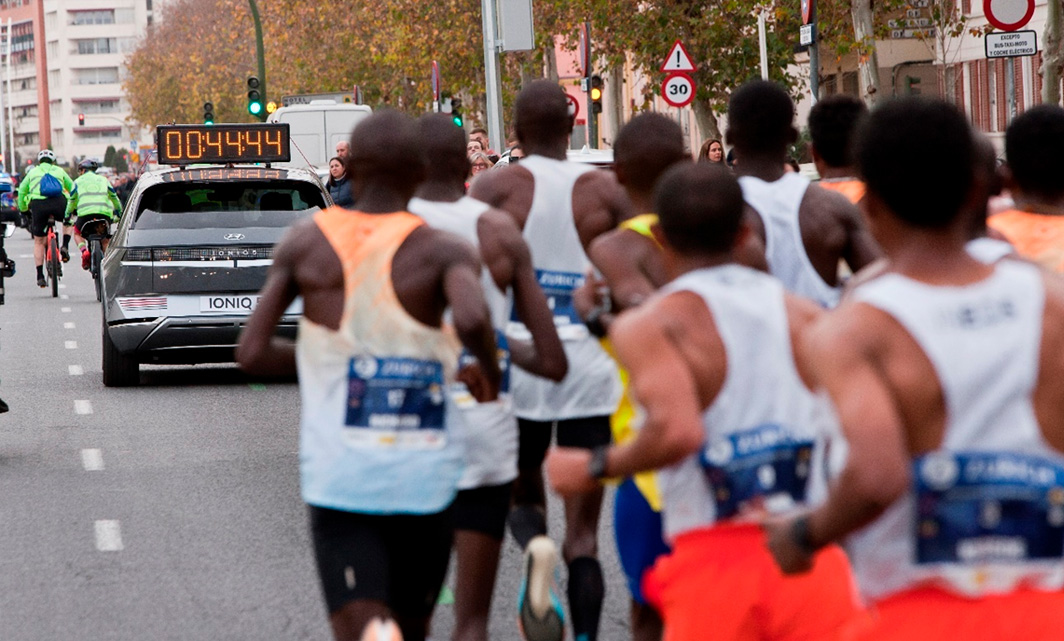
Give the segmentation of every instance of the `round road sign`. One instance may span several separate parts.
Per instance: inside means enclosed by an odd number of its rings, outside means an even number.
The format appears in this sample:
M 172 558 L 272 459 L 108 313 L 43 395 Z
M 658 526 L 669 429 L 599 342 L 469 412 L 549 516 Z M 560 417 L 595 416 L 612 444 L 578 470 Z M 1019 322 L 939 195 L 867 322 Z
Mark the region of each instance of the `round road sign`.
M 661 91 L 663 99 L 670 105 L 676 107 L 683 107 L 688 105 L 693 101 L 695 92 L 695 85 L 694 81 L 688 74 L 682 73 L 674 73 L 667 76 L 663 82 Z
M 1004 31 L 1014 31 L 1025 27 L 1033 16 L 1035 9 L 1035 0 L 983 0 L 983 7 L 987 20 L 995 27 Z
M 575 118 L 579 114 L 580 110 L 580 105 L 578 99 L 571 94 L 566 93 L 566 98 L 569 104 L 569 116 Z

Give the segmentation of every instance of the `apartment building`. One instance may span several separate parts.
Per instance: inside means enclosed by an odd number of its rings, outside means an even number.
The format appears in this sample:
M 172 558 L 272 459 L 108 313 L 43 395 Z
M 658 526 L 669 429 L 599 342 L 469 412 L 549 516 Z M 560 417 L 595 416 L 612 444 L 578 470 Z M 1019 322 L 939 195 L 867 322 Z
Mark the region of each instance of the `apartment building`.
M 7 70 L 7 50 L 0 58 L 0 97 L 6 109 L 10 97 L 16 166 L 21 169 L 34 160 L 39 149 L 51 146 L 62 162 L 85 157 L 103 158 L 107 147 L 139 149 L 152 146 L 152 131 L 131 129 L 126 120 L 130 112 L 121 84 L 125 74 L 124 59 L 155 18 L 160 0 L 0 0 L 0 24 L 6 42 L 10 20 L 10 75 Z M 10 134 L 5 130 L 5 148 Z M 83 114 L 84 124 L 78 123 Z

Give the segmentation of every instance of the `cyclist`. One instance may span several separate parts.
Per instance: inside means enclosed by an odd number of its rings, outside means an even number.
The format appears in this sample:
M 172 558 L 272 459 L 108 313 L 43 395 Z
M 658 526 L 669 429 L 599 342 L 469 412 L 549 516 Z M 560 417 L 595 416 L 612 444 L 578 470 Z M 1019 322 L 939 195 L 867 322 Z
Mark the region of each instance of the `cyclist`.
M 66 209 L 67 222 L 73 218 L 75 243 L 81 252 L 83 270 L 90 269 L 90 252 L 82 233 L 85 225 L 98 220 L 106 220 L 110 231 L 110 224 L 121 214 L 121 203 L 114 189 L 106 178 L 95 173 L 99 166 L 96 160 L 86 159 L 79 163 L 79 176 L 74 183 Z M 102 249 L 107 250 L 109 238 L 109 232 L 102 240 Z
M 65 171 L 56 165 L 56 156 L 51 150 L 45 149 L 40 151 L 37 157 L 37 164 L 30 169 L 20 184 L 18 194 L 18 209 L 25 214 L 28 210 L 30 218 L 30 230 L 34 240 L 34 258 L 36 267 L 38 287 L 47 287 L 44 276 L 43 267 L 48 220 L 50 216 L 57 220 L 63 220 L 65 213 L 66 197 L 73 189 L 73 183 Z M 63 246 L 60 252 L 63 262 L 69 261 L 69 254 L 67 248 L 69 241 L 68 225 L 64 225 Z

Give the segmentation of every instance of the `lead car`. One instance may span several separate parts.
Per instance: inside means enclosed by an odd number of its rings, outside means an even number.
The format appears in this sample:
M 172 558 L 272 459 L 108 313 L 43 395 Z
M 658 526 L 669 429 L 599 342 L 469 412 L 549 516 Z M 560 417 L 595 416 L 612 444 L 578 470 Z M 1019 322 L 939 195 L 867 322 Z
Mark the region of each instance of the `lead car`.
M 301 169 L 231 165 L 227 166 L 165 168 L 140 177 L 102 263 L 103 313 L 103 383 L 110 387 L 138 385 L 140 364 L 190 364 L 234 361 L 234 347 L 266 277 L 276 243 L 291 224 L 332 203 L 315 174 Z M 279 325 L 278 334 L 294 338 L 302 308 L 299 299 L 286 312 Z

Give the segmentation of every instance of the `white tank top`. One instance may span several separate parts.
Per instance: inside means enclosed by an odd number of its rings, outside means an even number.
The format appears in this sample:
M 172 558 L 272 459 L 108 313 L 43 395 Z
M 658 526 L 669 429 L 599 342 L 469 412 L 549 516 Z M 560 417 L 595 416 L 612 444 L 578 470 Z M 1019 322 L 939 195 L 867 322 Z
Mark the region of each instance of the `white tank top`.
M 874 601 L 916 586 L 934 585 L 968 597 L 1007 592 L 1024 585 L 1046 590 L 1060 590 L 1064 583 L 1064 457 L 1045 442 L 1033 411 L 1032 398 L 1038 377 L 1045 293 L 1040 270 L 1021 261 L 1000 261 L 989 278 L 965 287 L 933 287 L 896 274 L 886 274 L 855 289 L 852 300 L 879 308 L 897 320 L 915 340 L 932 363 L 945 398 L 947 419 L 941 448 L 912 462 L 913 486 L 878 519 L 851 537 L 850 548 L 855 574 L 862 591 Z
M 459 482 L 459 489 L 469 489 L 506 483 L 516 478 L 518 441 L 517 424 L 510 393 L 510 360 L 504 333 L 508 322 L 511 301 L 508 293 L 499 290 L 489 270 L 485 266 L 482 272 L 482 286 L 490 311 L 498 345 L 503 376 L 498 400 L 488 403 L 477 403 L 463 383 L 455 383 L 450 398 L 454 411 L 448 411 L 447 418 L 457 430 L 461 430 L 466 445 L 465 470 Z M 487 204 L 467 196 L 453 202 L 444 202 L 413 198 L 408 205 L 410 211 L 421 218 L 430 226 L 455 233 L 479 248 L 477 225 L 480 216 L 490 209 Z M 463 352 L 461 359 L 472 358 L 467 352 Z
M 822 502 L 826 495 L 824 457 L 827 441 L 838 431 L 829 401 L 811 392 L 800 379 L 794 360 L 782 284 L 768 275 L 735 264 L 687 273 L 661 289 L 661 295 L 688 290 L 701 296 L 710 312 L 725 348 L 727 371 L 720 392 L 702 416 L 706 442 L 699 453 L 658 473 L 663 496 L 664 529 L 668 538 L 722 521 L 758 521 L 768 514 L 788 511 Z
M 572 203 L 573 189 L 578 178 L 594 167 L 534 155 L 522 158 L 521 165 L 535 177 L 533 202 L 523 229 L 523 235 L 530 248 L 536 274 L 554 313 L 554 318 L 569 364 L 567 377 L 557 384 L 514 367 L 513 374 L 513 391 L 516 414 L 523 419 L 549 421 L 609 415 L 617 408 L 621 392 L 619 376 L 615 363 L 586 328 L 573 306 L 572 294 L 584 281 L 591 264 L 583 249 L 575 224 Z M 508 332 L 515 338 L 528 339 L 527 329 L 512 317 Z
M 985 264 L 993 264 L 1002 259 L 1015 254 L 1015 249 L 1009 242 L 987 237 L 981 237 L 970 240 L 966 245 L 966 250 L 971 257 Z
M 463 464 L 463 444 L 445 420 L 447 387 L 454 380 L 459 344 L 453 333 L 424 325 L 407 313 L 397 298 L 391 279 L 392 258 L 399 247 L 423 221 L 408 213 L 371 215 L 336 207 L 316 213 L 314 220 L 336 253 L 344 270 L 345 293 L 342 317 L 337 332 L 302 317 L 297 340 L 297 361 L 302 402 L 300 450 L 303 499 L 309 504 L 337 510 L 380 514 L 440 512 L 452 502 Z
M 742 189 L 745 202 L 759 214 L 765 229 L 765 251 L 770 273 L 780 279 L 789 291 L 815 301 L 825 308 L 836 307 L 841 297 L 841 287 L 827 284 L 809 261 L 802 238 L 799 220 L 799 208 L 810 182 L 798 173 L 785 173 L 780 179 L 770 183 L 752 176 L 743 176 L 738 179 Z

